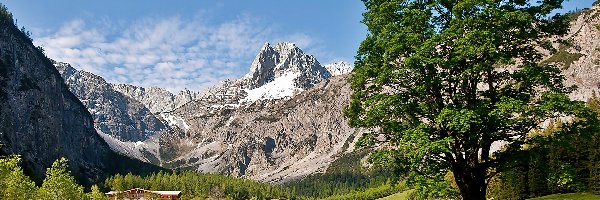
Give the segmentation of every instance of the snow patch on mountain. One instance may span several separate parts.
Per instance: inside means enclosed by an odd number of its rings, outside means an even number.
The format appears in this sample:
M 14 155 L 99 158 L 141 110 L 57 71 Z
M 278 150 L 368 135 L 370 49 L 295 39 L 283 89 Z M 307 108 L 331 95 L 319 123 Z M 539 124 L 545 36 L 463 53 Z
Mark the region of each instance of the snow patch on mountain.
M 168 124 L 170 127 L 176 126 L 180 128 L 186 129 L 186 131 L 190 127 L 183 118 L 171 115 L 172 114 L 166 113 L 161 113 L 160 115 Z
M 290 97 L 304 90 L 296 87 L 294 82 L 296 78 L 298 78 L 300 74 L 298 73 L 288 73 L 274 79 L 273 81 L 269 82 L 262 86 L 254 89 L 246 89 L 244 90 L 247 94 L 246 98 L 243 99 L 242 102 L 253 102 L 259 100 L 269 99 L 270 100 L 277 99 L 281 99 L 286 97 Z

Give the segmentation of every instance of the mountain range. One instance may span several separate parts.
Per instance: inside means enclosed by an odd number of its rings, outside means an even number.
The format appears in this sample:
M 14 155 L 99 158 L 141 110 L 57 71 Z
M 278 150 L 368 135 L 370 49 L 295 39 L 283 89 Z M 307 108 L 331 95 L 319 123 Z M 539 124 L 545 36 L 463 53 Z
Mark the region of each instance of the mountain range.
M 109 83 L 100 76 L 73 68 L 67 63 L 55 62 L 45 57 L 42 51 L 34 46 L 29 39 L 10 22 L 2 21 L 0 33 L 0 143 L 5 145 L 1 150 L 3 154 L 14 153 L 21 154 L 30 171 L 40 177 L 53 160 L 63 156 L 71 159 L 73 172 L 87 182 L 98 180 L 110 173 L 143 169 L 183 169 L 244 177 L 265 182 L 280 183 L 298 179 L 314 173 L 324 172 L 334 160 L 354 150 L 355 139 L 365 130 L 350 128 L 342 112 L 348 104 L 351 93 L 349 78 L 353 65 L 343 62 L 322 65 L 314 56 L 306 54 L 293 43 L 264 44 L 250 66 L 247 74 L 237 79 L 223 81 L 202 91 L 183 90 L 176 94 L 157 87 L 146 88 L 132 85 Z M 599 7 L 595 6 L 575 16 L 568 35 L 550 39 L 554 49 L 548 51 L 543 61 L 561 64 L 566 84 L 579 86 L 571 95 L 572 99 L 586 100 L 599 90 L 600 84 L 600 28 Z
M 54 63 L 72 93 L 78 97 L 92 115 L 96 131 L 110 146 L 112 150 L 142 161 L 174 169 L 188 169 L 204 172 L 213 172 L 246 177 L 262 181 L 281 182 L 324 171 L 330 163 L 345 152 L 351 150 L 354 130 L 349 128 L 342 114 L 350 93 L 346 74 L 351 71 L 353 65 L 343 62 L 322 66 L 313 55 L 307 55 L 293 43 L 280 43 L 273 45 L 266 43 L 259 51 L 247 74 L 236 80 L 226 80 L 201 92 L 183 91 L 176 95 L 158 87 L 146 88 L 131 85 L 107 83 L 102 77 L 75 69 L 66 63 Z

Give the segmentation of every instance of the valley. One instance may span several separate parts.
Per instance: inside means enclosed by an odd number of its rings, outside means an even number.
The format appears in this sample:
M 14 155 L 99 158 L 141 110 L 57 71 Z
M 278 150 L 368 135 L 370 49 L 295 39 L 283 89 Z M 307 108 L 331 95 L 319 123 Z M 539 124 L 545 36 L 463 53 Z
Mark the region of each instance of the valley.
M 140 188 L 159 191 L 181 191 L 181 199 L 479 199 L 481 195 L 497 199 L 564 198 L 553 194 L 570 193 L 581 198 L 596 198 L 600 173 L 599 133 L 600 97 L 600 5 L 565 14 L 567 21 L 562 34 L 544 38 L 524 38 L 535 34 L 544 35 L 546 29 L 522 31 L 516 26 L 505 34 L 526 39 L 511 41 L 490 39 L 486 45 L 431 31 L 427 42 L 393 46 L 410 42 L 396 37 L 407 28 L 393 23 L 382 29 L 369 14 L 389 20 L 387 14 L 367 3 L 364 22 L 369 28 L 369 34 L 360 48 L 354 64 L 337 60 L 324 64 L 292 42 L 264 43 L 242 76 L 223 80 L 199 90 L 184 89 L 177 91 L 157 86 L 146 87 L 124 83 L 86 71 L 86 67 L 47 57 L 43 46 L 35 46 L 29 32 L 19 26 L 4 4 L 0 13 L 0 191 L 20 191 L 21 196 L 6 192 L 0 199 L 44 199 L 61 190 L 54 178 L 67 183 L 71 199 L 106 199 L 105 192 Z M 469 178 L 484 176 L 484 186 L 475 197 L 463 185 L 476 183 Z M 508 8 L 479 2 L 502 12 Z M 486 31 L 477 34 L 510 37 Z M 507 50 L 502 44 L 516 45 L 514 50 Z M 515 26 L 502 18 L 503 26 Z M 443 49 L 443 45 L 460 47 Z

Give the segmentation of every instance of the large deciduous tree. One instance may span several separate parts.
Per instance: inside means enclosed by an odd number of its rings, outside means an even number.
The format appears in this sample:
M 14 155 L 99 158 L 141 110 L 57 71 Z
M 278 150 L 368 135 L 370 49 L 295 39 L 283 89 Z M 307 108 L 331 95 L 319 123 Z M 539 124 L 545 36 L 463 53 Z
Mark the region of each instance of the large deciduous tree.
M 567 95 L 573 89 L 564 85 L 560 69 L 551 63 L 541 63 L 542 55 L 539 47 L 548 46 L 548 38 L 567 33 L 568 19 L 566 15 L 550 15 L 554 10 L 560 8 L 563 0 L 542 0 L 535 2 L 527 0 L 363 0 L 366 7 L 363 23 L 367 25 L 369 33 L 359 48 L 354 72 L 351 79 L 353 92 L 350 105 L 346 112 L 352 126 L 370 128 L 375 131 L 362 135 L 358 145 L 372 145 L 386 143 L 385 148 L 372 156 L 372 161 L 382 161 L 394 164 L 399 170 L 409 172 L 412 182 L 428 181 L 428 186 L 436 185 L 450 171 L 463 199 L 485 199 L 488 180 L 508 163 L 508 155 L 513 155 L 532 139 L 528 134 L 547 119 L 569 116 L 578 117 L 594 117 L 583 102 L 571 101 Z M 571 120 L 571 126 L 575 128 L 585 128 L 584 120 Z M 495 144 L 503 144 L 504 151 L 494 151 Z

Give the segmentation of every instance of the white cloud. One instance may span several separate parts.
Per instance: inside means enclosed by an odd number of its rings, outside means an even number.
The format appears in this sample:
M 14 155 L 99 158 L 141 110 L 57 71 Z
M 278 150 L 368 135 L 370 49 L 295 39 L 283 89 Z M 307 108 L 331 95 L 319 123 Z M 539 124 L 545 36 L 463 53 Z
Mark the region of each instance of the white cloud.
M 194 90 L 198 90 L 214 84 L 223 79 L 239 77 L 246 73 L 256 53 L 265 42 L 272 40 L 276 42 L 283 41 L 295 42 L 299 46 L 308 50 L 315 49 L 318 43 L 308 35 L 299 33 L 286 37 L 276 37 L 274 31 L 265 25 L 249 16 L 241 16 L 236 19 L 219 24 L 213 24 L 203 21 L 201 16 L 190 18 L 176 16 L 165 18 L 149 18 L 122 25 L 111 24 L 109 20 L 101 20 L 93 23 L 83 20 L 74 20 L 65 24 L 56 30 L 48 32 L 35 40 L 36 45 L 43 45 L 48 56 L 58 61 L 69 62 L 76 68 L 86 70 L 104 77 L 108 82 L 133 84 L 145 87 L 156 86 L 165 88 L 173 92 L 186 88 Z

